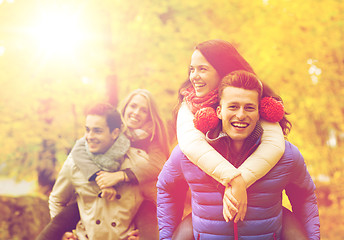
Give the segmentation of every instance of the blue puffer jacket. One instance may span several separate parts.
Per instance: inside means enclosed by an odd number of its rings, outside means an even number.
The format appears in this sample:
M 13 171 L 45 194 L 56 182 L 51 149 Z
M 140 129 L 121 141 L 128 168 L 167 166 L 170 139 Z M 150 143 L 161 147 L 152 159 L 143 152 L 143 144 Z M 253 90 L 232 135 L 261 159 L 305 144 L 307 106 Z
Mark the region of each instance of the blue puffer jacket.
M 269 173 L 255 183 L 247 190 L 248 198 L 247 214 L 244 221 L 236 224 L 224 220 L 222 212 L 223 207 L 222 203 L 224 188 L 195 165 L 181 152 L 180 147 L 176 146 L 159 176 L 157 185 L 158 191 L 157 203 L 158 207 L 158 219 L 160 234 L 160 239 L 171 239 L 174 231 L 181 220 L 186 192 L 190 186 L 192 201 L 192 216 L 194 236 L 196 240 L 200 239 L 213 240 L 230 240 L 234 239 L 251 240 L 257 240 L 280 239 L 282 220 L 282 190 L 285 189 L 293 208 L 294 212 L 306 228 L 309 239 L 320 239 L 318 208 L 314 192 L 315 186 L 306 168 L 302 155 L 294 145 L 286 141 L 286 148 L 283 157 Z M 224 146 L 229 145 L 222 139 L 213 146 L 225 156 L 228 151 Z M 259 144 L 259 140 L 252 145 L 251 153 Z

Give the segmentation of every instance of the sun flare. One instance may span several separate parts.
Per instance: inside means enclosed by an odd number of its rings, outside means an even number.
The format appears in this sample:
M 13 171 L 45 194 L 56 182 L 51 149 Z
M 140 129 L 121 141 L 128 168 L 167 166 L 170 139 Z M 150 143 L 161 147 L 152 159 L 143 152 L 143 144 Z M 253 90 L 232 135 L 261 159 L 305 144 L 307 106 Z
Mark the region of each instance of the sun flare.
M 58 8 L 56 7 L 53 9 L 47 10 L 41 13 L 38 18 L 36 25 L 34 28 L 34 35 L 37 41 L 39 48 L 45 52 L 51 54 L 72 54 L 76 49 L 81 44 L 85 34 L 82 28 L 79 14 L 75 11 L 62 7 Z

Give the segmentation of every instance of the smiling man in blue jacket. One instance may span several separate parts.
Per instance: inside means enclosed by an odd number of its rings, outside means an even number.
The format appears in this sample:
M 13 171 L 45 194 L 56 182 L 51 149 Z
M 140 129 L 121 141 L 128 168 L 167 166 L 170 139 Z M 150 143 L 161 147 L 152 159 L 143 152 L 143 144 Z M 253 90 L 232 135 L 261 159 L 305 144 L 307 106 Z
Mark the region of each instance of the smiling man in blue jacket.
M 267 240 L 281 239 L 282 225 L 282 191 L 285 189 L 294 213 L 304 228 L 308 239 L 320 239 L 320 228 L 318 208 L 315 193 L 315 186 L 308 172 L 302 156 L 298 149 L 286 140 L 285 153 L 276 165 L 263 177 L 247 189 L 247 212 L 244 220 L 236 223 L 232 221 L 226 222 L 223 216 L 223 201 L 224 187 L 218 183 L 190 161 L 186 157 L 177 146 L 173 151 L 160 174 L 157 185 L 158 189 L 158 218 L 160 234 L 160 239 L 172 239 L 173 234 L 182 218 L 186 192 L 190 187 L 192 199 L 192 226 L 195 239 L 220 240 L 240 239 L 245 240 Z M 228 75 L 223 79 L 219 89 L 220 104 L 216 111 L 221 122 L 217 128 L 208 132 L 206 137 L 209 143 L 230 162 L 238 168 L 245 160 L 259 146 L 263 130 L 259 122 L 259 104 L 262 93 L 262 85 L 255 75 L 241 71 L 236 71 Z

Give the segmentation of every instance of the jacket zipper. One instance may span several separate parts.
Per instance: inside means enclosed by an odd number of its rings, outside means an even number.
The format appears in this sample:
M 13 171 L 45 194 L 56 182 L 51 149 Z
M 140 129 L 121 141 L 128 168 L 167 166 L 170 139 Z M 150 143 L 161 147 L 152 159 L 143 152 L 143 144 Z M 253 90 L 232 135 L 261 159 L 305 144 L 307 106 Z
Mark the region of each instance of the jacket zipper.
M 238 240 L 238 230 L 237 223 L 235 223 L 233 224 L 234 230 L 234 239 L 237 240 Z

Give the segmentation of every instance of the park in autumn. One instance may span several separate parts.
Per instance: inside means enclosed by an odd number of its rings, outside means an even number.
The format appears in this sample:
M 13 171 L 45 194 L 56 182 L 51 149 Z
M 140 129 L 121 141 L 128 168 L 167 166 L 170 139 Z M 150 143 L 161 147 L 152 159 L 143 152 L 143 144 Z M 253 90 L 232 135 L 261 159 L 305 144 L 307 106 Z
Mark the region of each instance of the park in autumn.
M 171 148 L 177 144 L 173 124 L 172 110 L 177 103 L 178 89 L 187 78 L 191 55 L 196 44 L 211 39 L 223 39 L 232 43 L 251 65 L 258 76 L 281 96 L 292 127 L 288 140 L 298 147 L 303 156 L 316 187 L 319 208 L 322 240 L 344 239 L 344 189 L 342 185 L 344 176 L 344 2 L 337 0 L 219 0 L 215 1 L 199 0 L 154 0 L 87 0 L 38 1 L 34 0 L 0 0 L 0 217 L 0 239 L 33 240 L 49 220 L 48 196 L 58 173 L 74 144 L 84 133 L 84 109 L 96 101 L 118 102 L 138 87 L 149 90 L 157 101 L 160 112 L 168 127 Z M 290 206 L 286 199 L 283 204 Z

